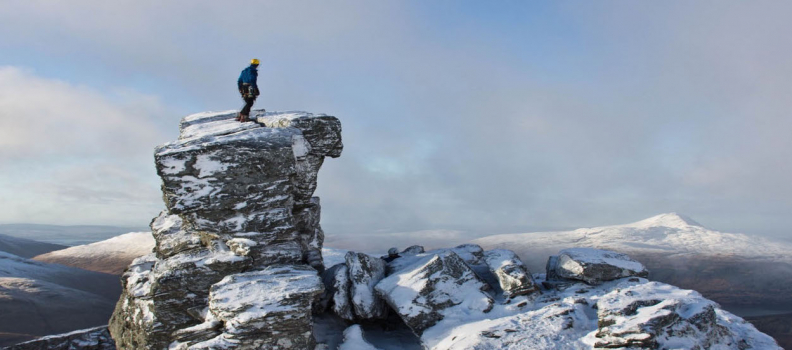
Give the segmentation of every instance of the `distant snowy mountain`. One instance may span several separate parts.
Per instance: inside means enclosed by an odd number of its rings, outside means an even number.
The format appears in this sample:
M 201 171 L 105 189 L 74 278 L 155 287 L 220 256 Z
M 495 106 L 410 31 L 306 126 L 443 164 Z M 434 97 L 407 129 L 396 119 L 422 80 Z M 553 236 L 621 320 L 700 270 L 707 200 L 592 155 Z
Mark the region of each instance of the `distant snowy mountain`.
M 26 258 L 30 258 L 34 256 L 57 250 L 63 249 L 68 247 L 62 245 L 40 242 L 32 240 L 0 234 L 0 251 Z
M 546 256 L 536 256 L 536 252 L 547 252 L 548 256 L 566 247 L 594 247 L 624 252 L 630 254 L 660 255 L 668 257 L 703 257 L 792 263 L 792 244 L 741 234 L 719 232 L 705 228 L 693 220 L 681 214 L 663 214 L 630 224 L 580 229 L 569 231 L 493 235 L 471 241 L 487 248 L 507 248 L 516 251 L 535 269 L 545 266 Z
M 111 314 L 120 291 L 120 284 L 117 276 L 35 261 L 0 251 L 0 319 L 0 346 L 39 336 L 105 324 Z
M 792 244 L 743 234 L 725 233 L 707 229 L 684 215 L 671 213 L 660 215 L 630 224 L 581 229 L 559 232 L 545 232 L 497 235 L 480 238 L 472 241 L 487 249 L 504 248 L 514 250 L 533 271 L 543 271 L 548 257 L 561 249 L 569 247 L 592 247 L 623 252 L 644 263 L 649 269 L 651 279 L 696 290 L 729 308 L 750 314 L 762 314 L 755 309 L 792 311 Z
M 110 238 L 127 232 L 140 231 L 146 227 L 120 227 L 114 226 L 80 225 L 67 226 L 57 225 L 31 224 L 0 224 L 0 235 L 4 235 L 34 240 L 39 242 L 43 242 L 68 246 L 87 244 Z
M 140 256 L 150 253 L 155 243 L 151 232 L 131 232 L 102 241 L 85 245 L 76 246 L 39 255 L 32 259 L 39 261 L 53 263 L 94 271 L 120 275 L 132 260 Z

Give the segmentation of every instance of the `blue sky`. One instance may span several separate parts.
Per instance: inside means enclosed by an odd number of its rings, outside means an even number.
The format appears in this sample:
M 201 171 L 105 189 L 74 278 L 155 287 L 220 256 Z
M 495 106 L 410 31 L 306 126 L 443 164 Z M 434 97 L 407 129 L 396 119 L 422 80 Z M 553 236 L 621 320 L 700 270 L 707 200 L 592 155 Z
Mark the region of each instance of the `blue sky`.
M 207 1 L 175 2 L 74 2 L 4 1 L 0 11 L 0 222 L 144 225 L 163 207 L 151 156 L 154 146 L 176 138 L 178 119 L 193 112 L 240 108 L 234 80 L 251 57 L 261 58 L 260 78 L 263 94 L 256 106 L 273 110 L 299 110 L 336 115 L 343 121 L 346 150 L 341 158 L 324 163 L 317 193 L 323 200 L 323 225 L 330 235 L 449 229 L 485 234 L 523 231 L 541 227 L 572 227 L 627 223 L 665 212 L 682 212 L 713 229 L 788 236 L 792 207 L 792 142 L 787 132 L 792 129 L 792 76 L 789 4 L 781 1 L 625 2 L 543 2 L 295 1 L 229 5 Z

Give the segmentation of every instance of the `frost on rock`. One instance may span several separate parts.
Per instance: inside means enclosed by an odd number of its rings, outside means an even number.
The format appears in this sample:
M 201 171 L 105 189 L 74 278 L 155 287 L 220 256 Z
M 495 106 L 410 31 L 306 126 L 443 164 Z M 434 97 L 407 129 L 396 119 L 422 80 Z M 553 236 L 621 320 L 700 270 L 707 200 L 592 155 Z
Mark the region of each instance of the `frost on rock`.
M 493 306 L 493 299 L 483 291 L 489 288 L 458 255 L 451 251 L 445 251 L 435 254 L 428 254 L 414 261 L 412 265 L 403 268 L 376 284 L 376 290 L 414 333 L 418 335 L 444 318 L 446 314 L 458 312 L 469 313 L 487 313 Z
M 321 252 L 324 236 L 321 229 L 319 199 L 312 196 L 316 186 L 317 175 L 325 157 L 339 157 L 342 149 L 340 122 L 335 117 L 302 112 L 264 113 L 255 110 L 253 115 L 290 120 L 279 125 L 252 122 L 240 123 L 235 120 L 236 111 L 201 113 L 182 118 L 178 140 L 157 147 L 154 154 L 156 169 L 162 180 L 162 191 L 166 209 L 152 221 L 151 228 L 156 241 L 155 254 L 135 261 L 122 278 L 124 289 L 110 323 L 110 331 L 120 349 L 211 348 L 236 347 L 242 333 L 283 332 L 274 322 L 285 325 L 291 337 L 278 337 L 277 347 L 281 349 L 304 349 L 311 334 L 310 321 L 305 321 L 322 286 L 317 272 L 324 269 Z M 224 295 L 220 286 L 234 286 L 239 293 L 259 293 L 257 301 L 249 303 L 250 308 L 265 308 L 266 314 L 233 309 L 234 301 L 222 304 L 218 295 Z M 288 315 L 273 312 L 275 305 L 291 308 Z M 299 283 L 308 275 L 315 283 Z M 282 293 L 266 289 L 285 287 Z M 291 266 L 276 271 L 273 266 Z M 297 302 L 295 297 L 306 298 Z
M 520 295 L 528 295 L 539 292 L 539 287 L 535 282 L 530 272 L 524 264 L 513 251 L 502 249 L 498 249 L 485 252 L 484 259 L 492 274 L 497 278 L 499 286 L 505 297 L 509 298 Z
M 648 277 L 648 272 L 643 265 L 624 254 L 611 251 L 588 248 L 571 248 L 560 251 L 557 257 L 551 257 L 552 265 L 548 264 L 548 275 L 552 275 L 550 269 L 554 277 L 583 281 L 593 286 L 608 281 L 631 276 Z
M 363 253 L 348 252 L 345 257 L 350 284 L 350 295 L 351 301 L 356 318 L 365 320 L 376 319 L 384 319 L 387 315 L 387 308 L 383 299 L 374 292 L 374 287 L 385 275 L 385 262 L 381 259 L 373 257 Z

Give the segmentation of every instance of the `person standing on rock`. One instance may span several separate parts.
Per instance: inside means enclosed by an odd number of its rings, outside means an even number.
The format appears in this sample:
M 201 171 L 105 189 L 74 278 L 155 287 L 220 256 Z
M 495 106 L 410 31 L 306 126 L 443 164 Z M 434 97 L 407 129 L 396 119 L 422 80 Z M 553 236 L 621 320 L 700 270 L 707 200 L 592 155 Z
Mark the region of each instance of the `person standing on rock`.
M 245 103 L 244 107 L 242 109 L 238 114 L 237 121 L 244 122 L 248 121 L 251 108 L 252 108 L 253 104 L 260 93 L 257 84 L 257 78 L 258 74 L 257 69 L 259 65 L 260 61 L 254 58 L 251 62 L 250 66 L 244 69 L 241 73 L 238 80 L 238 89 Z

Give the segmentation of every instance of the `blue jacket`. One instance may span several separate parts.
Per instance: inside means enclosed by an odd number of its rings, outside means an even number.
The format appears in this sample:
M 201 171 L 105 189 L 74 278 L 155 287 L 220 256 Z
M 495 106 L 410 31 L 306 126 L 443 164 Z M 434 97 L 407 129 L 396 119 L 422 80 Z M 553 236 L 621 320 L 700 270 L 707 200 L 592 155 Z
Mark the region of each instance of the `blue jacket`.
M 252 85 L 255 89 L 255 91 L 259 91 L 257 84 L 257 68 L 251 65 L 244 69 L 241 73 L 238 80 L 238 89 L 242 91 L 243 84 L 247 84 Z

